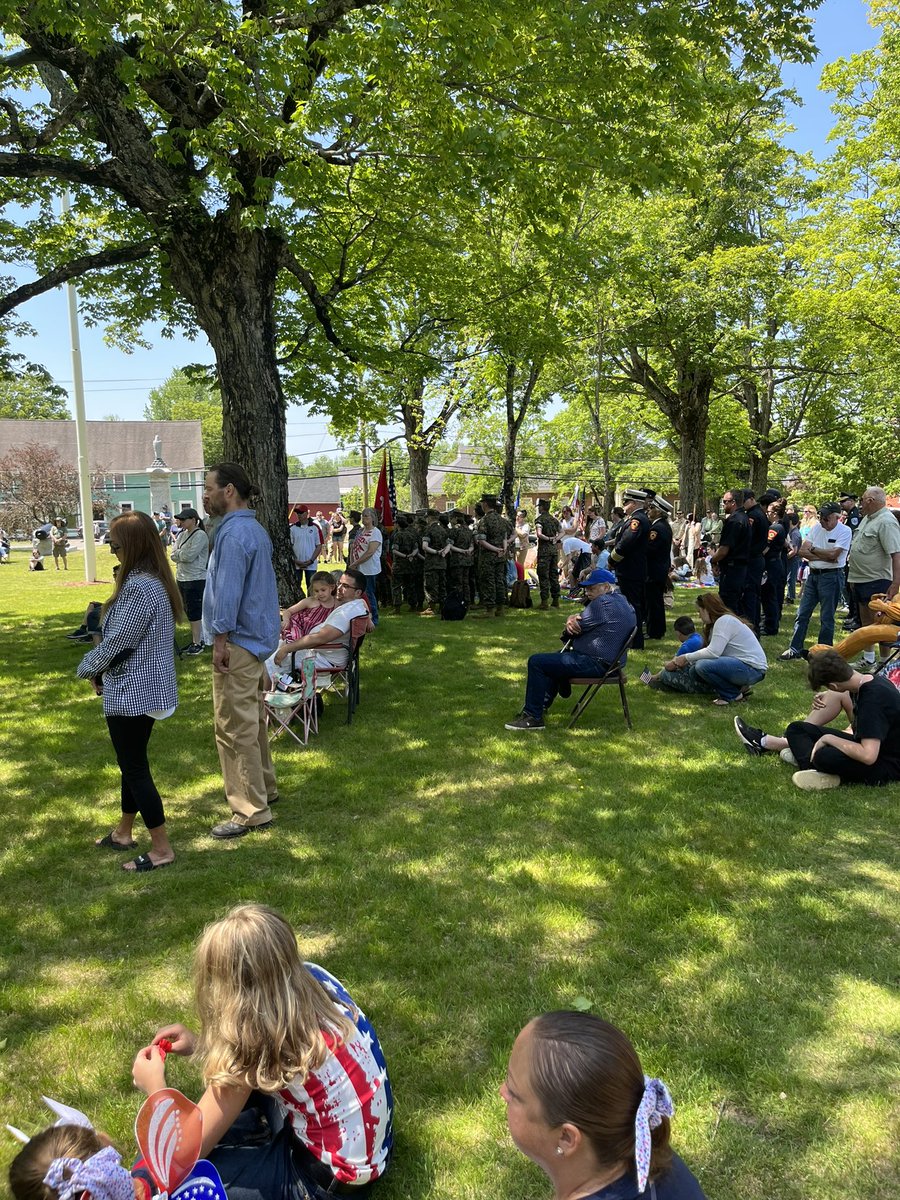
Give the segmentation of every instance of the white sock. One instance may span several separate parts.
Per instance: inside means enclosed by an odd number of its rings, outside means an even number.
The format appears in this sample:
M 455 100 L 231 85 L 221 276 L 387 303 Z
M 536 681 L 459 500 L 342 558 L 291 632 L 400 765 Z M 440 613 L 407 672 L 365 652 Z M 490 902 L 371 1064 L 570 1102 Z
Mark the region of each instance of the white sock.
M 863 652 L 863 658 L 866 663 L 875 664 L 875 655 L 874 650 L 867 650 Z

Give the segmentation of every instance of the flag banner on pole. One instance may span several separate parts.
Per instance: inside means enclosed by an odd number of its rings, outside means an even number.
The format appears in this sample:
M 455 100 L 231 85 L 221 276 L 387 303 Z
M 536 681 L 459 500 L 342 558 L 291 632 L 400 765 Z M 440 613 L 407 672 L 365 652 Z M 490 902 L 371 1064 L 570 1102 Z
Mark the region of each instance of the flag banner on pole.
M 521 491 L 521 481 L 518 486 L 515 502 L 515 511 L 518 512 L 520 507 Z
M 392 521 L 397 511 L 397 503 L 394 468 L 391 454 L 388 452 L 388 495 L 390 500 L 392 512 Z
M 378 516 L 379 523 L 384 530 L 391 532 L 394 526 L 393 509 L 388 489 L 387 474 L 387 455 L 384 453 L 375 494 L 374 508 Z
M 568 506 L 574 513 L 576 511 L 578 500 L 579 488 L 577 484 L 576 485 L 570 500 Z

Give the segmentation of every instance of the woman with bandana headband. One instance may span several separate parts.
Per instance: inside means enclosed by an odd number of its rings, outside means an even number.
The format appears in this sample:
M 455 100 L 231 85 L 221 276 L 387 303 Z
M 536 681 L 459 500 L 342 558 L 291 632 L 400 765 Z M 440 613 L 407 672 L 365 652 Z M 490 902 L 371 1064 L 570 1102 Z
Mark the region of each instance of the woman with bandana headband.
M 515 1041 L 501 1095 L 506 1104 L 510 1134 L 518 1148 L 544 1171 L 554 1187 L 554 1200 L 706 1200 L 698 1181 L 669 1145 L 669 1120 L 674 1110 L 666 1085 L 644 1075 L 634 1048 L 622 1032 L 590 1013 L 562 1011 L 545 1014 L 530 1022 Z

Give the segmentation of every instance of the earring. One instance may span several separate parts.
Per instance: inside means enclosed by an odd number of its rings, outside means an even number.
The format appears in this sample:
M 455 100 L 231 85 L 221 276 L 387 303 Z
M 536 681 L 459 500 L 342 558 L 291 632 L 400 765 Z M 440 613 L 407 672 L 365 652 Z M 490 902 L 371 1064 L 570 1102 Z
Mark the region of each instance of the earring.
M 557 1146 L 556 1149 L 556 1154 L 561 1157 L 564 1153 L 563 1147 Z

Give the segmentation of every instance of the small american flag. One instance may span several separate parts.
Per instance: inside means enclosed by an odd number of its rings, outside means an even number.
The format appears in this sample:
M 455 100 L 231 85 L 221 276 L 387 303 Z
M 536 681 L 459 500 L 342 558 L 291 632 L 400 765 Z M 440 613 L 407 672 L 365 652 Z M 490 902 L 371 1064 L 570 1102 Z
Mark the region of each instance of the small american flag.
M 649 668 L 645 667 L 643 671 L 641 672 L 639 677 L 641 682 L 645 684 L 649 684 L 652 678 L 652 673 Z

